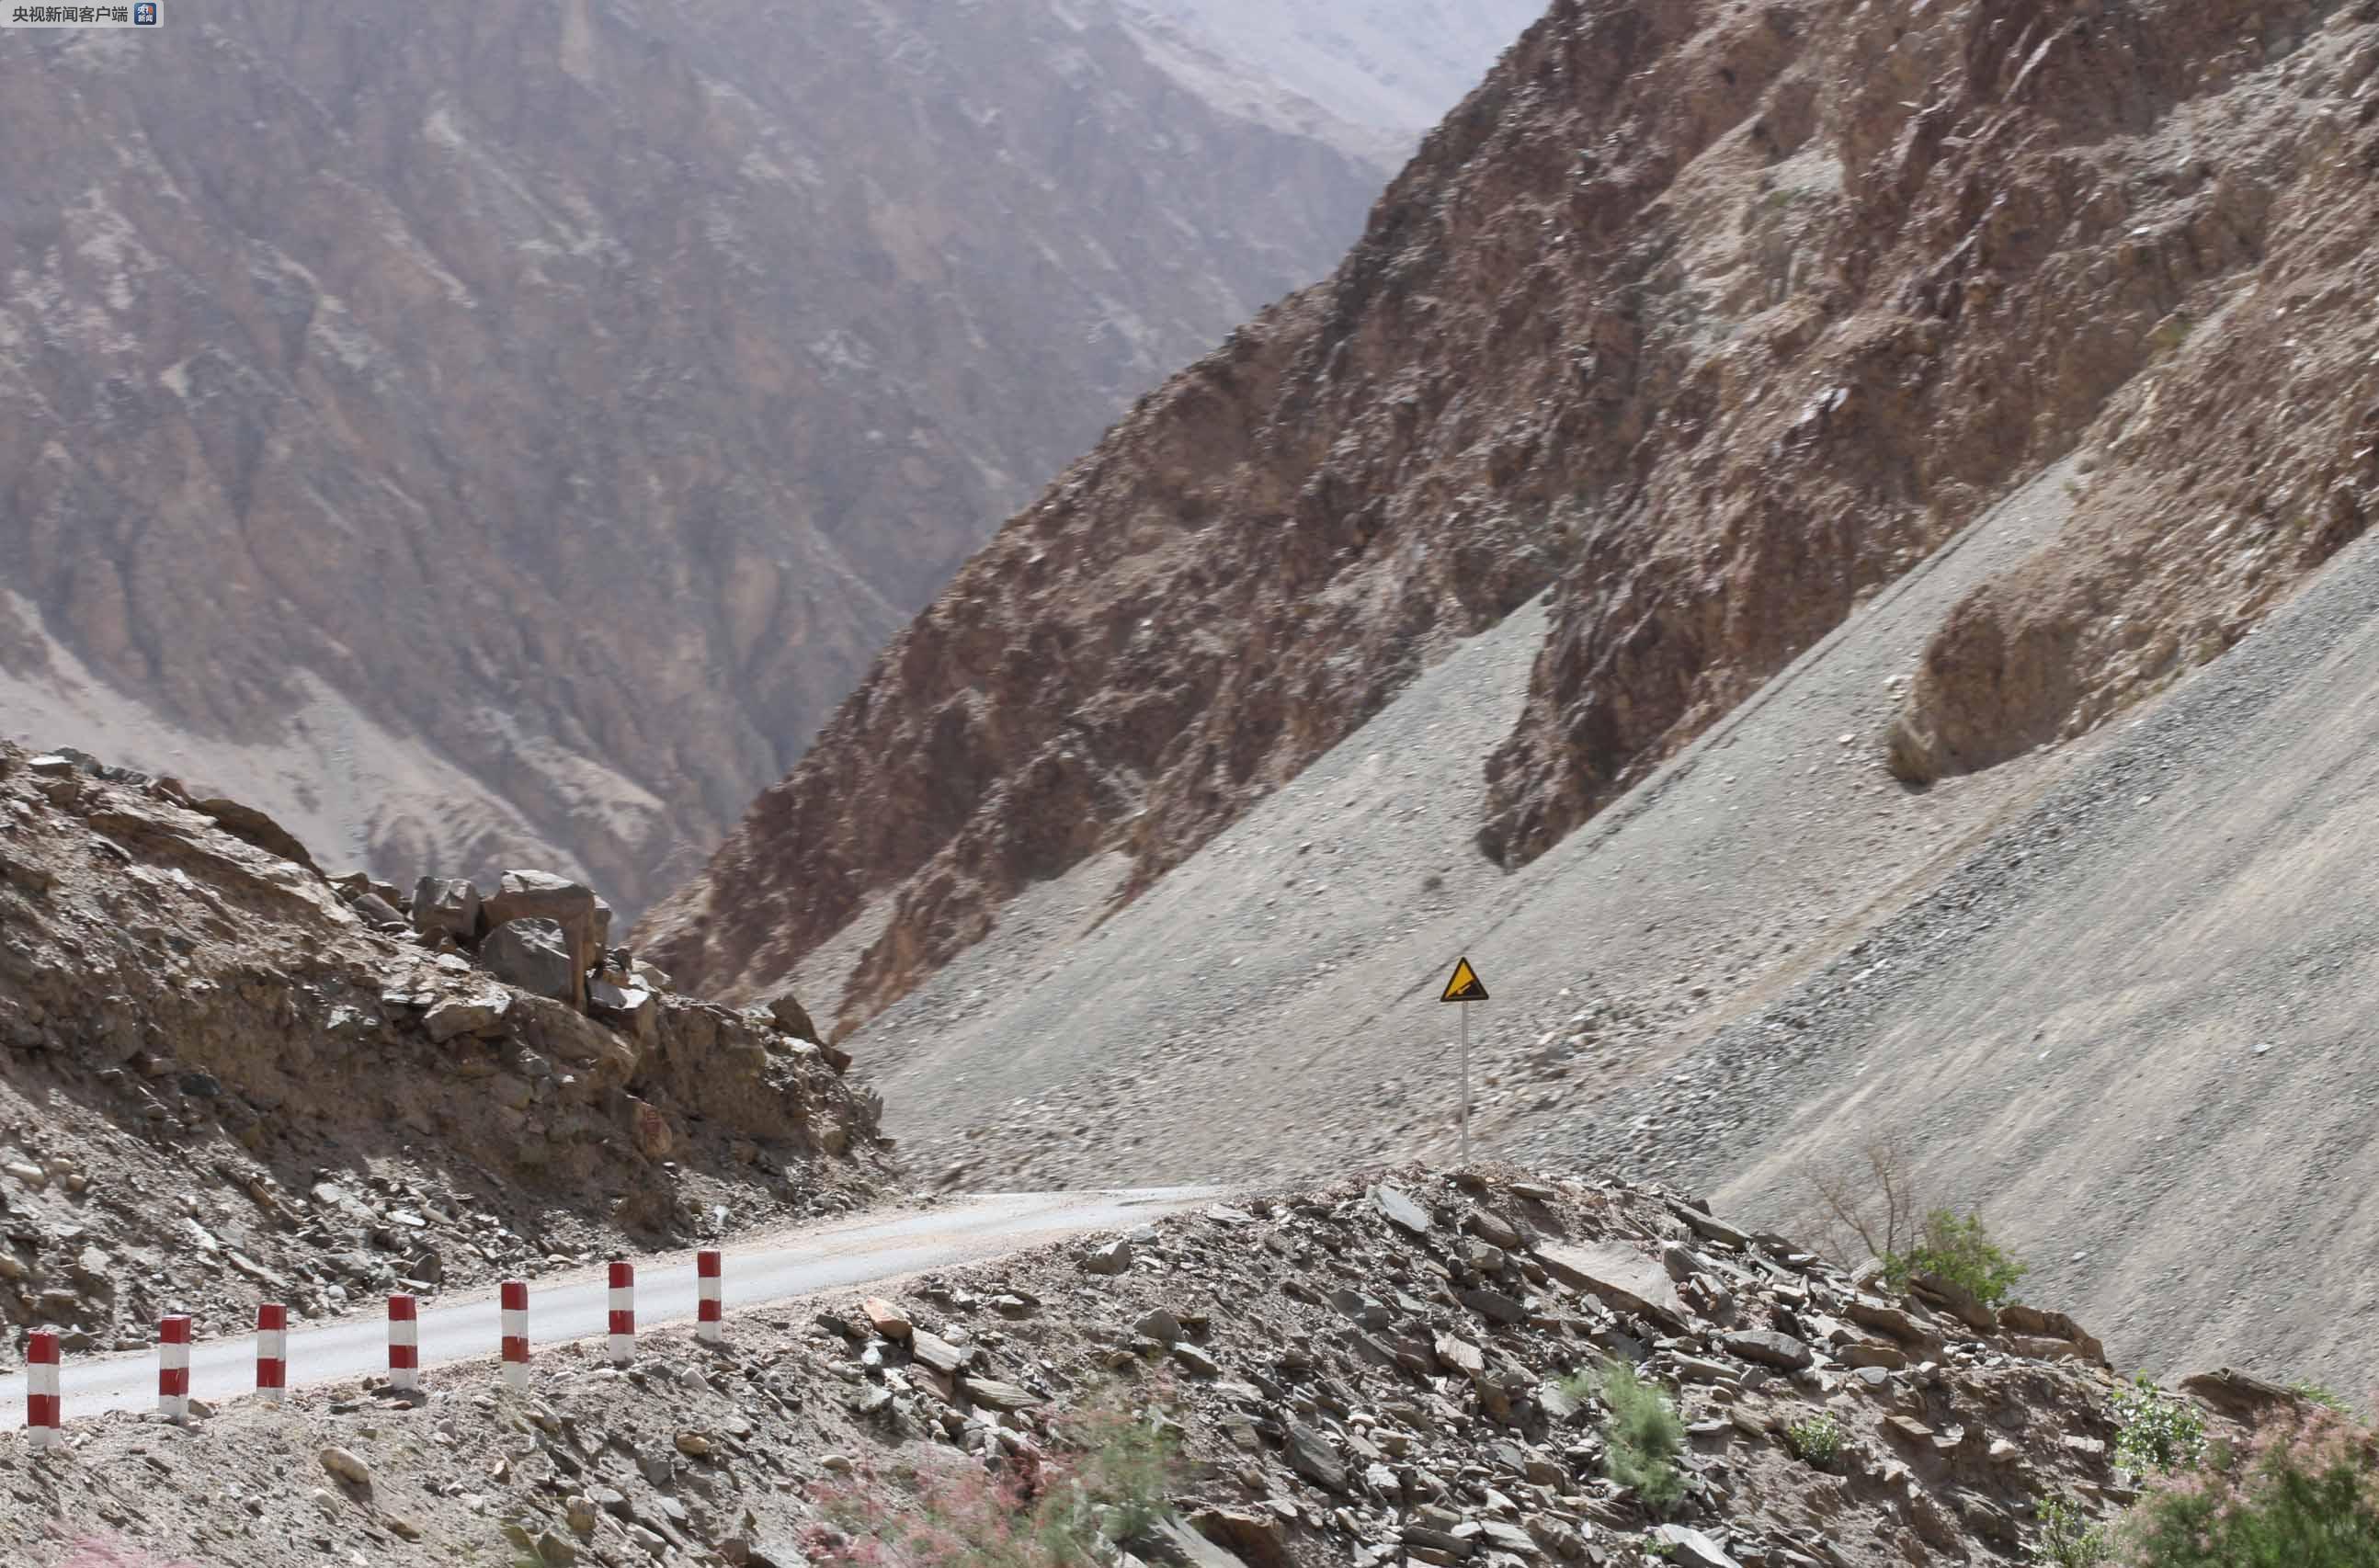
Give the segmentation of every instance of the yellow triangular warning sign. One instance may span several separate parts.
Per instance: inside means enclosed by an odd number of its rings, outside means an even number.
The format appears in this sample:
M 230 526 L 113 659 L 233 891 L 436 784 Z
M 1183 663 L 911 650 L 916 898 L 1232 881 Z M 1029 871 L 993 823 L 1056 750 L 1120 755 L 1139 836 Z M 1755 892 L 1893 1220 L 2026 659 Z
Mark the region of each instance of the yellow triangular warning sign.
M 1441 996 L 1441 1002 L 1463 1002 L 1489 1000 L 1489 993 L 1466 956 L 1459 959 Z

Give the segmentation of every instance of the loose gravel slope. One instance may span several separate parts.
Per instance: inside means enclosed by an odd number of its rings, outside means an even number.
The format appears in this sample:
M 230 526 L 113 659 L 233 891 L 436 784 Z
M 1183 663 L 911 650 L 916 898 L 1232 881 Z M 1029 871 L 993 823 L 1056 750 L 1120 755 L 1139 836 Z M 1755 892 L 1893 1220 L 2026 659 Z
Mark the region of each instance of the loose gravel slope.
M 2081 759 L 2070 777 L 1928 895 L 1769 1014 L 1716 1037 L 1701 1062 L 1770 1065 L 1780 1039 L 1806 1051 L 1753 1112 L 1760 1137 L 1682 1129 L 1691 1165 L 1735 1208 L 1768 1216 L 1793 1210 L 1805 1158 L 1900 1128 L 1926 1153 L 1925 1176 L 1941 1194 L 1975 1202 L 2037 1266 L 2031 1288 L 2121 1330 L 2109 1351 L 2162 1367 L 2227 1357 L 2361 1389 L 2379 1372 L 2379 1083 L 2373 1082 L 2370 1007 L 2379 972 L 2379 851 L 2373 814 L 2379 768 L 2379 553 L 2361 544 L 2235 650 Z
M 1914 793 L 1886 777 L 1875 759 L 1896 689 L 1938 615 L 1974 583 L 2054 538 L 2071 509 L 2062 468 L 2023 490 L 1889 591 L 1599 822 L 1521 873 L 1505 875 L 1476 851 L 1480 759 L 1516 712 L 1545 622 L 1535 605 L 1464 645 L 1372 721 L 1129 907 L 1092 929 L 1120 867 L 1097 862 L 1019 900 L 995 935 L 851 1042 L 924 1172 L 1010 1182 L 1226 1179 L 1322 1172 L 1350 1159 L 1455 1154 L 1453 1011 L 1434 999 L 1457 955 L 1473 957 L 1495 997 L 1472 1019 L 1479 1148 L 1557 1153 L 1600 1087 L 1643 1076 L 1754 997 L 1781 988 L 1923 885 L 2047 765 L 2035 761 Z M 1660 1164 L 1652 1133 L 1626 1152 L 1632 1169 Z

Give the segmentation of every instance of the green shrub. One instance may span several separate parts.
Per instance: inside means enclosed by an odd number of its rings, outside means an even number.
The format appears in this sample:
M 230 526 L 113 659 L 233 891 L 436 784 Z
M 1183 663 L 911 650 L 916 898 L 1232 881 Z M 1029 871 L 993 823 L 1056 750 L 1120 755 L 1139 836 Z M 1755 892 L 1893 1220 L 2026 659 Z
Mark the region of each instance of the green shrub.
M 1839 1422 L 1830 1414 L 1821 1412 L 1790 1425 L 1785 1434 L 1788 1448 L 1796 1458 L 1820 1470 L 1830 1469 L 1839 1456 L 1844 1434 Z
M 1995 1306 L 2006 1300 L 2015 1282 L 2028 1272 L 2030 1268 L 1991 1241 L 1978 1214 L 1961 1217 L 1948 1209 L 1936 1209 L 1927 1213 L 1916 1244 L 1905 1252 L 1884 1255 L 1885 1276 L 1895 1291 L 1904 1290 L 1914 1276 L 1927 1273 L 1956 1285 L 1985 1304 Z
M 2115 1543 L 2105 1527 L 2093 1521 L 2071 1498 L 2044 1500 L 2037 1512 L 2042 1531 L 2033 1549 L 2034 1562 L 2059 1568 L 2095 1568 L 2111 1561 Z
M 1077 1514 L 1098 1519 L 1100 1532 L 1111 1540 L 1133 1540 L 1170 1514 L 1167 1494 L 1180 1478 L 1182 1465 L 1175 1441 L 1154 1424 L 1109 1406 L 1077 1417 L 1060 1427 L 1061 1439 L 1075 1451 L 1069 1478 L 1076 1490 Z
M 2119 1428 L 2115 1454 L 2118 1464 L 2140 1475 L 2168 1475 L 2194 1468 L 2205 1451 L 2204 1419 L 2192 1402 L 2160 1389 L 2146 1373 L 2138 1373 L 2130 1388 L 2113 1397 L 2113 1415 Z
M 2379 1568 L 2379 1440 L 2347 1419 L 2325 1410 L 2268 1422 L 2243 1453 L 2216 1453 L 2204 1470 L 2160 1480 L 2141 1502 L 2124 1530 L 2126 1561 L 2142 1568 Z
M 1634 1492 L 1650 1512 L 1664 1513 L 1683 1498 L 1684 1478 L 1675 1463 L 1685 1445 L 1684 1423 L 1660 1390 L 1641 1381 L 1629 1362 L 1615 1357 L 1606 1361 L 1596 1381 L 1600 1394 L 1612 1413 L 1605 1436 L 1604 1473 L 1610 1480 Z

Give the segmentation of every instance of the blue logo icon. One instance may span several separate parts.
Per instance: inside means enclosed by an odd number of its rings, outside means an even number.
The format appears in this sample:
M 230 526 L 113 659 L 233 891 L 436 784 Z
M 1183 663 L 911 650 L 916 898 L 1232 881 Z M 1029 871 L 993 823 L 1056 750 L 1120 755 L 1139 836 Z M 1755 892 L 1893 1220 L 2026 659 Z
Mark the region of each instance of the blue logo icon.
M 159 6 L 152 0 L 145 0 L 133 6 L 133 21 L 136 26 L 155 26 L 159 24 Z

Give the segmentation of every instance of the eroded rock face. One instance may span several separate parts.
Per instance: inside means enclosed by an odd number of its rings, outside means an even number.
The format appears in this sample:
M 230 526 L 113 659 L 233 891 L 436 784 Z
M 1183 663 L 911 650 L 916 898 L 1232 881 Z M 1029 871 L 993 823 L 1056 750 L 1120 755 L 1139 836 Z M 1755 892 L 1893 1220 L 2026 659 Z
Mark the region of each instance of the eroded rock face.
M 51 148 L 40 178 L 15 183 L 0 229 L 0 386 L 6 386 L 0 698 L 16 723 L 239 795 L 318 843 L 364 841 L 386 868 L 555 865 L 638 907 L 693 870 L 758 788 L 779 776 L 883 642 L 1012 509 L 1138 395 L 1263 303 L 1323 273 L 1355 235 L 1386 170 L 1262 110 L 1262 88 L 1227 111 L 1160 69 L 1106 4 L 786 6 L 746 0 L 684 13 L 597 0 L 424 10 L 394 36 L 364 12 L 265 0 L 189 30 L 169 79 L 144 82 L 133 40 L 14 32 L 0 50 L 0 123 Z
M 501 923 L 470 954 L 447 933 L 371 923 L 357 911 L 381 895 L 361 887 L 353 900 L 303 861 L 259 848 L 271 825 L 244 821 L 236 837 L 170 781 L 116 782 L 80 770 L 36 771 L 28 753 L 0 742 L 0 1164 L 23 1170 L 0 1186 L 0 1209 L 38 1250 L 20 1255 L 1 1236 L 0 1322 L 30 1322 L 72 1257 L 41 1246 L 50 1235 L 77 1235 L 127 1255 L 221 1251 L 223 1266 L 178 1274 L 175 1286 L 251 1308 L 258 1281 L 283 1281 L 315 1310 L 406 1277 L 459 1284 L 536 1260 L 567 1238 L 598 1246 L 622 1231 L 682 1236 L 729 1213 L 831 1212 L 886 1180 L 879 1100 L 851 1091 L 817 1050 L 752 1015 L 648 991 L 607 965 L 593 1016 L 573 1002 L 569 938 L 556 921 L 528 914 Z M 118 1268 L 119 1299 L 72 1294 L 51 1305 L 93 1333 L 156 1305 Z M 91 1204 L 91 1188 L 191 1194 L 188 1203 Z
M 2373 514 L 2379 365 L 2373 354 L 2379 21 L 2364 6 L 2277 12 L 2244 0 L 1724 6 L 1715 0 L 1562 1 L 1421 150 L 1334 279 L 1261 317 L 1148 402 L 1017 520 L 891 645 L 791 777 L 763 795 L 707 869 L 646 923 L 658 960 L 694 984 L 757 996 L 865 910 L 876 934 L 850 971 L 840 1021 L 862 1021 L 987 932 L 1014 891 L 1108 849 L 1131 857 L 1130 897 L 1370 716 L 1445 645 L 1551 588 L 1553 621 L 1517 729 L 1490 759 L 1479 847 L 1507 865 L 1541 853 L 2017 484 L 2079 451 L 2093 457 L 2062 544 L 1952 619 L 1916 687 L 1904 766 L 1974 766 L 2089 722 L 2242 631 L 2255 610 Z

